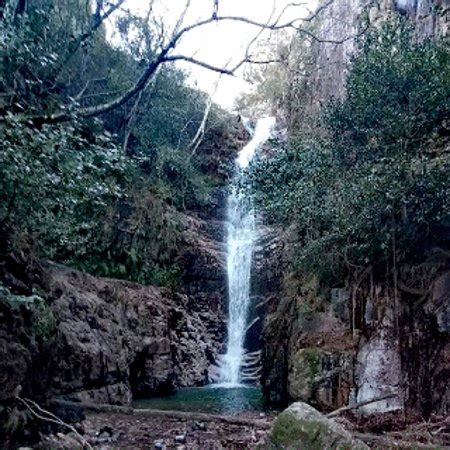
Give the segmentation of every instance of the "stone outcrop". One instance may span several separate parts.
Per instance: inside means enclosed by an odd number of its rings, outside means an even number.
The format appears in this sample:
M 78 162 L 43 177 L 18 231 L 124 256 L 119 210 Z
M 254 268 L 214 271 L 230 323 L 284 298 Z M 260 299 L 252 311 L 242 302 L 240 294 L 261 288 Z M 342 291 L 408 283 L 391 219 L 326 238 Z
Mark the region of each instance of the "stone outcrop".
M 447 0 L 380 0 L 376 1 L 364 0 L 341 0 L 329 4 L 318 17 L 317 24 L 315 31 L 319 38 L 329 41 L 334 41 L 338 43 L 328 42 L 316 42 L 313 46 L 314 64 L 319 70 L 312 70 L 311 78 L 308 83 L 309 87 L 309 113 L 316 110 L 323 102 L 332 98 L 341 98 L 345 93 L 345 83 L 346 71 L 351 58 L 356 50 L 356 42 L 352 37 L 357 36 L 363 29 L 363 20 L 367 16 L 371 24 L 376 24 L 394 12 L 398 12 L 408 18 L 415 26 L 415 34 L 417 39 L 432 38 L 440 38 L 448 36 L 448 28 L 450 22 L 448 4 Z
M 344 428 L 333 420 L 326 417 L 311 406 L 305 403 L 299 402 L 294 403 L 277 417 L 268 439 L 268 448 L 299 449 L 350 449 L 368 450 L 369 448 L 366 444 L 356 439 Z
M 333 314 L 330 304 L 310 305 L 304 297 L 293 298 L 285 297 L 278 305 L 276 309 L 267 316 L 263 336 L 264 345 L 263 356 L 263 389 L 272 401 L 278 403 L 299 400 L 307 402 L 323 410 L 332 410 L 348 403 L 353 383 L 353 346 L 350 331 L 340 319 Z
M 263 333 L 263 387 L 270 400 L 280 403 L 299 400 L 307 402 L 324 411 L 329 411 L 354 402 L 362 402 L 391 394 L 389 399 L 370 403 L 359 410 L 365 414 L 401 410 L 427 417 L 432 413 L 447 414 L 450 397 L 448 384 L 450 344 L 448 326 L 449 280 L 448 261 L 443 260 L 430 265 L 404 266 L 400 269 L 399 288 L 396 295 L 388 279 L 378 280 L 373 272 L 367 271 L 362 278 L 348 284 L 346 289 L 337 289 L 327 298 L 311 289 L 289 298 L 285 287 L 277 306 L 267 316 Z M 411 287 L 417 285 L 424 286 L 420 289 Z
M 134 395 L 152 395 L 170 392 L 179 387 L 202 384 L 208 380 L 208 367 L 215 359 L 221 344 L 217 328 L 220 321 L 217 309 L 196 305 L 196 310 L 191 310 L 188 296 L 164 289 L 116 280 L 101 279 L 61 266 L 49 263 L 44 266 L 49 279 L 49 295 L 52 299 L 46 312 L 54 318 L 53 327 L 44 338 L 39 332 L 39 308 L 35 305 L 12 305 L 7 299 L 1 302 L 3 316 L 2 337 L 2 378 L 7 389 L 1 389 L 4 397 L 21 385 L 27 395 L 37 395 L 39 390 L 51 396 L 69 396 L 75 399 L 101 403 L 128 404 Z
M 0 378 L 2 382 L 0 400 L 8 402 L 21 390 L 24 396 L 33 398 L 66 397 L 77 400 L 101 403 L 128 404 L 135 396 L 162 395 L 184 386 L 201 385 L 210 381 L 210 369 L 221 352 L 225 335 L 224 315 L 226 275 L 222 245 L 224 224 L 221 211 L 224 207 L 218 190 L 217 205 L 204 215 L 215 213 L 208 221 L 195 213 L 178 215 L 182 229 L 178 264 L 183 270 L 179 291 L 96 277 L 57 264 L 39 262 L 28 253 L 7 254 L 2 261 L 2 281 L 5 287 L 0 292 Z

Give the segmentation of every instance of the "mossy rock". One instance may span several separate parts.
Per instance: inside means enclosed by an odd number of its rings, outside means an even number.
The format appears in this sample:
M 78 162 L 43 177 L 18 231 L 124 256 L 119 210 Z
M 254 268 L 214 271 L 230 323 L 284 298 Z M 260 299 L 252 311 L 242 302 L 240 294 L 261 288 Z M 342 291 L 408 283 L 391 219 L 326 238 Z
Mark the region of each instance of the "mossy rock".
M 298 402 L 293 404 L 279 415 L 275 422 L 269 437 L 266 449 L 273 449 L 326 450 L 349 450 L 351 449 L 362 450 L 370 449 L 366 444 L 353 438 L 351 434 L 340 425 L 328 418 L 306 403 Z
M 306 401 L 310 401 L 313 394 L 314 381 L 320 374 L 322 370 L 322 359 L 326 356 L 325 352 L 318 348 L 311 347 L 309 348 L 300 349 L 292 358 L 291 363 L 291 368 L 289 374 L 289 393 L 291 398 Z

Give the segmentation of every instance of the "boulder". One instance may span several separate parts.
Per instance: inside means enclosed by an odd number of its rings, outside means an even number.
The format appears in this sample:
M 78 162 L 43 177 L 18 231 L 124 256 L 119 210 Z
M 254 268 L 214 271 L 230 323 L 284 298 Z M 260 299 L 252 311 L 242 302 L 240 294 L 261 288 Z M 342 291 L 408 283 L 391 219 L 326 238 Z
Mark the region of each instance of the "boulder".
M 125 281 L 95 277 L 54 263 L 42 263 L 47 279 L 47 301 L 34 302 L 31 296 L 0 295 L 0 402 L 13 400 L 17 392 L 21 391 L 23 396 L 36 399 L 41 403 L 47 398 L 68 398 L 74 401 L 128 405 L 134 396 L 151 395 L 169 393 L 181 387 L 208 383 L 208 368 L 221 349 L 223 335 L 219 332 L 223 322 L 220 306 L 211 309 L 208 302 L 192 301 L 187 295 L 152 286 L 145 286 Z M 207 297 L 212 303 L 218 299 Z
M 352 434 L 332 419 L 329 419 L 311 406 L 302 402 L 296 402 L 280 414 L 276 420 L 270 433 L 267 448 L 278 449 L 291 449 L 320 450 L 325 449 L 329 450 L 338 449 L 357 449 L 364 450 L 369 448 L 366 444 L 354 438 Z

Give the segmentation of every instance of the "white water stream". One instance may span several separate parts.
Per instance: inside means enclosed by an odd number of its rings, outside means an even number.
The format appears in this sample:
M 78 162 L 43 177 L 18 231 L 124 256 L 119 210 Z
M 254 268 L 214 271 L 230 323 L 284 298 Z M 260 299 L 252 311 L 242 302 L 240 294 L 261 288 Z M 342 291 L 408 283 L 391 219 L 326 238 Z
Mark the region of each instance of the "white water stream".
M 231 387 L 239 385 L 242 380 L 241 372 L 245 353 L 244 345 L 250 299 L 250 281 L 253 250 L 257 235 L 255 223 L 255 217 L 251 199 L 241 192 L 237 188 L 246 175 L 245 169 L 249 164 L 258 149 L 270 138 L 275 122 L 273 117 L 258 119 L 253 137 L 249 143 L 240 151 L 236 161 L 236 173 L 228 200 L 227 210 L 228 220 L 227 249 L 227 266 L 229 301 L 227 350 L 221 362 L 219 379 L 220 383 Z

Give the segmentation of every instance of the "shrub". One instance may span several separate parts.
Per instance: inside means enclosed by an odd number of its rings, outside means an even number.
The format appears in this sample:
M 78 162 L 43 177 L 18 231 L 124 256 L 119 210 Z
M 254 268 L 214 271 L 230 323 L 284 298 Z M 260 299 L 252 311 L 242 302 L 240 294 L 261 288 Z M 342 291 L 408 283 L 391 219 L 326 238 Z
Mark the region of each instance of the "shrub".
M 412 39 L 411 31 L 401 19 L 395 19 L 386 23 L 379 29 L 373 29 L 368 32 L 350 66 L 347 81 L 347 96 L 341 101 L 332 101 L 321 112 L 321 128 L 307 134 L 291 130 L 292 142 L 280 149 L 275 158 L 262 161 L 252 168 L 252 181 L 257 190 L 256 199 L 266 210 L 272 220 L 295 224 L 298 235 L 297 264 L 304 270 L 320 274 L 323 280 L 340 277 L 346 267 L 382 262 L 394 256 L 400 258 L 412 253 L 420 253 L 430 242 L 439 238 L 438 227 L 448 226 L 449 187 L 448 180 L 449 159 L 445 147 L 445 121 L 448 116 L 448 99 L 450 91 L 450 68 L 447 49 L 432 41 L 417 42 Z

